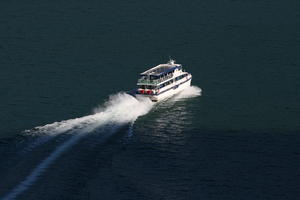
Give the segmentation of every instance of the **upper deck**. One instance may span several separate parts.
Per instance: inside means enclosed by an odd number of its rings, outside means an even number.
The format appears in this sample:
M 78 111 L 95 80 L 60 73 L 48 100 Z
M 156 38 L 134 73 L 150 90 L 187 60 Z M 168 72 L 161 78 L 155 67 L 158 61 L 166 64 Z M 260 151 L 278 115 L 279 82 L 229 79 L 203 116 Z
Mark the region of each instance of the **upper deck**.
M 178 68 L 181 68 L 181 65 L 179 64 L 171 64 L 167 63 L 169 64 L 163 64 L 157 65 L 157 66 L 150 69 L 140 74 L 140 75 L 149 76 L 156 76 L 158 77 L 173 71 Z
M 165 80 L 172 78 L 175 71 L 176 69 L 181 70 L 182 68 L 181 64 L 175 64 L 175 62 L 174 60 L 170 60 L 167 64 L 161 64 L 154 67 L 140 74 L 140 78 L 138 81 L 138 85 L 156 85 L 160 83 Z

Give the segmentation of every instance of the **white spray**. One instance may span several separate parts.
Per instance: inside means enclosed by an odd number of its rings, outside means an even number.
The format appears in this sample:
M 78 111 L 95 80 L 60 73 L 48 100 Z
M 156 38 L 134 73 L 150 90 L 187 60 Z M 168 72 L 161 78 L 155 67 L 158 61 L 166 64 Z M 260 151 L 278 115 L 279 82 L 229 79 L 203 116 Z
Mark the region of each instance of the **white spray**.
M 67 150 L 78 142 L 84 136 L 93 131 L 106 125 L 112 125 L 110 132 L 114 132 L 120 127 L 125 124 L 131 124 L 129 130 L 132 135 L 132 127 L 135 120 L 140 116 L 147 114 L 152 108 L 154 104 L 147 98 L 137 99 L 125 93 L 120 93 L 110 96 L 109 100 L 101 107 L 94 110 L 94 114 L 78 118 L 66 120 L 60 122 L 56 122 L 42 126 L 37 127 L 32 130 L 27 130 L 26 134 L 53 136 L 63 133 L 73 133 L 74 135 L 55 149 L 52 153 L 33 169 L 31 173 L 5 196 L 4 195 L 3 200 L 9 200 L 14 199 L 29 188 L 33 184 L 34 184 L 46 169 Z M 200 88 L 192 86 L 179 94 L 173 98 L 175 100 L 199 96 L 201 92 Z M 47 139 L 43 140 L 41 144 L 49 140 Z
M 152 109 L 153 104 L 148 98 L 137 99 L 125 93 L 118 93 L 118 94 L 110 96 L 109 100 L 106 102 L 104 107 L 96 109 L 94 114 L 86 116 L 80 118 L 72 119 L 45 125 L 45 126 L 36 127 L 33 131 L 27 131 L 27 133 L 32 132 L 35 134 L 55 135 L 66 132 L 76 133 L 69 139 L 56 148 L 52 153 L 33 169 L 31 173 L 9 193 L 2 199 L 6 200 L 15 199 L 20 194 L 27 190 L 56 159 L 64 152 L 74 145 L 83 137 L 88 133 L 107 124 L 112 124 L 110 132 L 116 131 L 118 127 L 128 123 L 133 122 L 140 116 L 146 114 Z

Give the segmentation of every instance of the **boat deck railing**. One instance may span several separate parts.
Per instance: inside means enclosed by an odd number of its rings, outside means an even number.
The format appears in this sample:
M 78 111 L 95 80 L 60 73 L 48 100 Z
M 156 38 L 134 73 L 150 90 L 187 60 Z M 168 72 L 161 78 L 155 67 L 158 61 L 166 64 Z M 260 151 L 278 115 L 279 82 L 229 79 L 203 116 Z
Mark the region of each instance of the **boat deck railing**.
M 138 80 L 138 84 L 141 85 L 143 84 L 148 85 L 156 85 L 164 81 L 173 77 L 173 74 L 169 74 L 169 75 L 163 77 L 155 80 L 146 79 L 142 79 L 144 78 Z

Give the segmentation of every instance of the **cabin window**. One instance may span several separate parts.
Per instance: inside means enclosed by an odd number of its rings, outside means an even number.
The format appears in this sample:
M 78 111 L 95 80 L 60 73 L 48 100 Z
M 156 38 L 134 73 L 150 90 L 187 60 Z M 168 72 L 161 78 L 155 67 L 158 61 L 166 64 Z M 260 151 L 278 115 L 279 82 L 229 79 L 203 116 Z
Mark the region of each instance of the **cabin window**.
M 188 74 L 185 74 L 181 75 L 175 78 L 176 82 L 177 81 L 185 77 L 187 77 Z
M 159 88 L 162 88 L 173 83 L 175 79 L 171 79 L 173 80 L 170 80 L 160 85 L 159 84 Z M 180 77 L 176 77 L 178 78 Z M 178 79 L 178 80 L 179 80 L 180 79 Z

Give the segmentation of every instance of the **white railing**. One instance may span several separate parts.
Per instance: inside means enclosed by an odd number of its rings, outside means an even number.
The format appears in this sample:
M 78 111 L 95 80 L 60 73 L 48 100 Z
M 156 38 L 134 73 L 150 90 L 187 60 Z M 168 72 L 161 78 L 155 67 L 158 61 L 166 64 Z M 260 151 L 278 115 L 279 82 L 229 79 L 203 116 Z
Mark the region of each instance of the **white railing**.
M 146 79 L 140 79 L 138 80 L 138 84 L 154 85 L 156 85 L 160 83 L 173 77 L 173 74 L 169 74 L 169 75 L 163 77 L 159 79 L 154 80 Z

